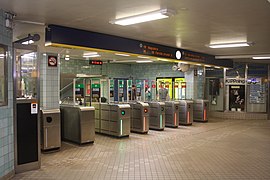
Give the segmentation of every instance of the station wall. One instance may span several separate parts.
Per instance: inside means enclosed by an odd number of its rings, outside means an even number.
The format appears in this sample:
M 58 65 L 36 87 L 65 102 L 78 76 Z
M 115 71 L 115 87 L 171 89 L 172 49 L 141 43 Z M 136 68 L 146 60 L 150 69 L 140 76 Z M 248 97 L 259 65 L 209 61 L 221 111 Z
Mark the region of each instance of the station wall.
M 13 53 L 12 46 L 12 30 L 9 29 L 5 27 L 5 13 L 4 11 L 0 9 L 0 44 L 7 45 L 8 47 L 7 61 L 8 63 L 8 104 L 9 105 L 0 107 L 0 179 L 7 176 L 8 174 L 13 172 L 14 168 L 14 140 L 13 117 L 13 91 L 12 68 L 12 51 Z

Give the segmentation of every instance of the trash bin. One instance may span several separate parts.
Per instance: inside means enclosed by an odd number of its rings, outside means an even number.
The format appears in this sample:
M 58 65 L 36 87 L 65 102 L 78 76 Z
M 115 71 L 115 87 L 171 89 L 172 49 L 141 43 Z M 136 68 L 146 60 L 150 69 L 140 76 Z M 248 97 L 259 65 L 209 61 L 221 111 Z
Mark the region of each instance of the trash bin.
M 42 150 L 48 150 L 57 149 L 61 147 L 61 134 L 60 115 L 60 109 L 53 109 L 49 110 L 41 110 L 41 146 Z

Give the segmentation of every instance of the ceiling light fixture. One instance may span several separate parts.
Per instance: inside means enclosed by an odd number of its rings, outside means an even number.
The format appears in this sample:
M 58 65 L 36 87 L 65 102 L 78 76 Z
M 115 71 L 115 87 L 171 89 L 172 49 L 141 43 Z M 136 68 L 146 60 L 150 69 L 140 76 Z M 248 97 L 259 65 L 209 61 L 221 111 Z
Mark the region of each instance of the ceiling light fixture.
M 247 47 L 251 45 L 253 43 L 245 42 L 238 42 L 236 43 L 230 43 L 216 44 L 211 44 L 207 45 L 208 47 L 213 48 L 226 48 L 241 47 Z
M 100 57 L 100 55 L 99 54 L 95 54 L 93 55 L 83 55 L 84 58 L 89 58 Z
M 148 59 L 150 57 L 144 56 L 138 56 L 138 58 Z
M 0 54 L 0 58 L 4 58 L 6 56 L 4 54 Z
M 139 23 L 151 21 L 161 19 L 167 18 L 175 14 L 175 12 L 171 10 L 165 9 L 161 9 L 159 10 L 150 12 L 137 15 L 127 17 L 118 19 L 109 22 L 112 24 L 115 24 L 124 26 L 128 25 L 137 24 Z
M 18 43 L 25 44 L 26 45 L 31 44 L 35 42 L 40 40 L 40 35 L 38 34 L 32 34 L 34 35 L 28 34 L 28 36 L 24 38 L 18 40 L 13 43 Z
M 84 56 L 82 57 L 87 58 L 100 57 L 100 55 L 96 52 L 87 52 L 82 55 Z
M 252 57 L 252 59 L 259 60 L 270 59 L 270 56 L 254 56 L 256 57 Z
M 115 55 L 128 57 L 129 56 L 131 55 L 119 53 L 115 53 Z
M 222 67 L 216 66 L 213 67 L 220 69 Z
M 136 61 L 136 63 L 149 63 L 154 62 L 150 60 L 146 60 L 144 61 Z
M 23 44 L 25 45 L 32 44 L 35 42 L 32 40 L 28 40 L 30 41 L 25 41 L 20 44 Z

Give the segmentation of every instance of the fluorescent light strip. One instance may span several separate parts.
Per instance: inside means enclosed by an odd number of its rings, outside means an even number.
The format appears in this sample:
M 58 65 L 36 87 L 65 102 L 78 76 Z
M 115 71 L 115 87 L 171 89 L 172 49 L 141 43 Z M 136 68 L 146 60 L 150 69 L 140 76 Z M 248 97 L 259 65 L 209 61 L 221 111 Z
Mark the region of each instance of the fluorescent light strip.
M 123 122 L 122 121 L 124 120 L 120 119 L 120 135 L 123 135 Z
M 138 58 L 149 59 L 149 57 L 145 56 L 138 56 Z
M 25 45 L 32 44 L 35 42 L 32 40 L 28 40 L 30 41 L 25 41 L 20 44 L 23 44 Z
M 205 67 L 212 67 L 209 65 L 205 65 Z
M 160 116 L 160 128 L 164 127 L 163 126 L 162 121 L 162 113 Z
M 157 60 L 164 61 L 169 61 L 169 60 L 161 58 L 157 58 Z
M 216 66 L 213 67 L 220 69 L 222 67 Z
M 250 46 L 250 43 L 246 42 L 241 42 L 237 43 L 231 43 L 217 44 L 213 44 L 207 45 L 211 48 L 224 48 L 239 47 L 246 47 Z
M 133 16 L 117 19 L 113 21 L 112 21 L 109 23 L 121 25 L 123 26 L 135 24 L 145 22 L 161 19 L 167 18 L 171 15 L 173 15 L 173 13 L 168 11 L 167 9 L 163 9 L 159 10 L 146 13 Z
M 100 55 L 98 54 L 94 54 L 92 55 L 83 55 L 83 57 L 88 58 L 100 57 Z
M 136 61 L 136 63 L 149 63 L 154 62 L 150 60 L 146 60 L 144 61 Z
M 260 59 L 258 60 L 266 59 L 270 59 L 270 56 L 260 56 L 262 57 L 258 56 L 253 57 L 251 58 L 256 60 Z
M 131 55 L 119 53 L 115 53 L 115 55 L 128 57 L 129 56 Z
M 0 54 L 0 58 L 4 58 L 6 56 L 4 54 Z

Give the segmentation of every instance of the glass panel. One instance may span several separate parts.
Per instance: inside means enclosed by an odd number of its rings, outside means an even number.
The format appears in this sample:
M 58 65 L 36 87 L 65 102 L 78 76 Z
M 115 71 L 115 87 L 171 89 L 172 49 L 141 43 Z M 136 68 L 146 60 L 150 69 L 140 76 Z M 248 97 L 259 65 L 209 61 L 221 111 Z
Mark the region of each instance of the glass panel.
M 211 111 L 224 111 L 224 95 L 225 91 L 224 84 L 224 80 L 223 75 L 224 77 L 223 69 L 207 68 L 206 69 L 206 76 L 205 87 L 206 85 L 205 92 L 205 96 L 209 101 L 209 106 Z
M 0 106 L 8 105 L 7 104 L 7 91 L 8 93 L 7 88 L 8 88 L 7 83 L 7 72 L 6 51 L 6 47 L 2 45 L 0 45 Z
M 16 63 L 17 69 L 16 67 L 17 79 L 17 97 L 20 98 L 36 98 L 37 96 L 37 53 L 35 52 L 25 52 L 21 50 L 17 50 L 16 54 Z
M 232 69 L 227 70 L 226 73 L 226 78 L 231 78 L 229 77 L 238 78 L 245 78 L 245 70 L 246 64 L 244 63 L 234 63 L 234 68 Z

